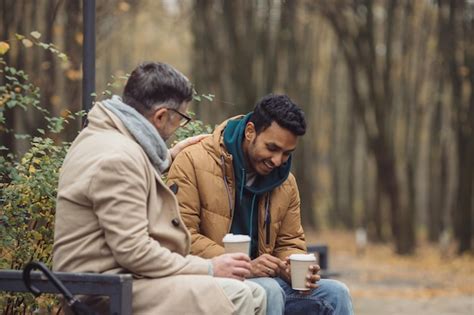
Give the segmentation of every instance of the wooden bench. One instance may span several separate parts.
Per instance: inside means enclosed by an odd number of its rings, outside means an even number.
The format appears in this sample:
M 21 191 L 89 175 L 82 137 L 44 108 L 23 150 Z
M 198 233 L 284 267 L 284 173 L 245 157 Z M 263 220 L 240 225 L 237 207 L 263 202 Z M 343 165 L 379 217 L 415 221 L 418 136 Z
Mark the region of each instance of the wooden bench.
M 132 315 L 132 276 L 125 274 L 117 275 L 86 273 L 76 273 L 54 272 L 54 274 L 69 290 L 74 295 L 88 295 L 109 296 L 109 314 L 118 315 Z M 0 291 L 19 292 L 29 292 L 23 281 L 22 274 L 22 270 L 0 270 Z M 47 293 L 60 294 L 59 290 L 39 271 L 33 271 L 31 274 L 31 284 L 38 288 L 43 293 Z

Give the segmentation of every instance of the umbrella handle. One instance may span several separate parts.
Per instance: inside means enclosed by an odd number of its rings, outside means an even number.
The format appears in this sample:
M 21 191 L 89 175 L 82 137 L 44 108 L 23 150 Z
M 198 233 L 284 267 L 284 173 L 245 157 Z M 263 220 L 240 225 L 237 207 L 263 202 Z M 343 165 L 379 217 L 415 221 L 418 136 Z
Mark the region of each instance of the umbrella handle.
M 26 288 L 30 291 L 37 297 L 42 293 L 38 288 L 31 284 L 30 274 L 32 270 L 37 269 L 41 271 L 54 285 L 64 296 L 68 302 L 68 304 L 76 300 L 72 294 L 63 284 L 46 266 L 46 265 L 41 262 L 37 262 L 31 261 L 25 267 L 22 274 L 23 278 Z

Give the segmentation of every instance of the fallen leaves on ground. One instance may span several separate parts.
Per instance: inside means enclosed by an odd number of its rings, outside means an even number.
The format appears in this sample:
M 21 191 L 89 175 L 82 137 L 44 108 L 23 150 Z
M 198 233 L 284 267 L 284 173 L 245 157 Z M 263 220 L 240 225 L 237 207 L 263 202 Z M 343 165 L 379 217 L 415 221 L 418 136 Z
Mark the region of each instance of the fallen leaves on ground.
M 357 253 L 354 232 L 328 231 L 318 232 L 306 231 L 308 244 L 324 243 L 329 245 L 329 262 L 331 270 L 342 273 L 340 279 L 348 285 L 354 298 L 361 297 L 372 298 L 417 299 L 428 299 L 436 297 L 464 296 L 474 296 L 474 255 L 466 254 L 459 256 L 455 255 L 453 249 L 443 252 L 435 245 L 420 241 L 415 254 L 411 256 L 400 256 L 395 254 L 390 244 L 368 244 L 363 254 Z

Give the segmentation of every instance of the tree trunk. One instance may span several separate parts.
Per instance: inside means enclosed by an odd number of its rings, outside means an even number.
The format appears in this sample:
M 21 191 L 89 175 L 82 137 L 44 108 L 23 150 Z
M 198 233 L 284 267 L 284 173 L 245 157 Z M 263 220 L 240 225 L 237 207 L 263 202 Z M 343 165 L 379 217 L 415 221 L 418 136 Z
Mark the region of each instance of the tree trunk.
M 474 81 L 472 71 L 474 55 L 472 51 L 473 43 L 471 34 L 473 29 L 472 21 L 463 16 L 466 9 L 464 2 L 449 0 L 440 2 L 441 14 L 440 27 L 445 28 L 444 44 L 442 50 L 451 80 L 452 101 L 455 107 L 455 123 L 457 142 L 458 171 L 457 192 L 457 203 L 453 212 L 454 235 L 458 243 L 458 252 L 462 253 L 472 248 L 472 214 L 474 206 L 472 198 L 474 183 L 474 167 L 472 161 L 474 161 L 474 105 L 472 89 Z M 461 75 L 460 70 L 463 65 L 471 69 L 469 76 L 465 80 Z M 464 90 L 464 85 L 471 85 L 470 97 L 465 96 L 468 92 Z M 459 44 L 464 41 L 464 47 Z

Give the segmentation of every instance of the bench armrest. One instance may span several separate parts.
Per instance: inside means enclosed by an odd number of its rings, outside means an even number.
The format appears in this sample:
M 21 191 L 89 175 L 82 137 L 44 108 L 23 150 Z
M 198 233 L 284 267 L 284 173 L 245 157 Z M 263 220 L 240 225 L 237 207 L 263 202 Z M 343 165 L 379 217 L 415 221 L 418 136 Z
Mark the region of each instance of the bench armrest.
M 114 314 L 127 315 L 132 314 L 132 276 L 128 274 L 113 274 L 80 273 L 58 272 L 54 272 L 54 275 L 68 288 L 72 294 L 109 296 L 110 300 L 110 314 Z M 0 291 L 23 292 L 29 292 L 24 283 L 22 277 L 22 270 L 0 270 Z M 31 274 L 31 283 L 39 289 L 43 293 L 60 293 L 58 289 L 40 272 L 34 270 Z

